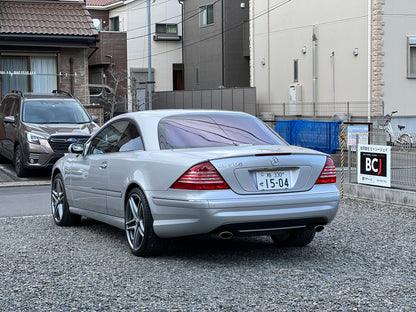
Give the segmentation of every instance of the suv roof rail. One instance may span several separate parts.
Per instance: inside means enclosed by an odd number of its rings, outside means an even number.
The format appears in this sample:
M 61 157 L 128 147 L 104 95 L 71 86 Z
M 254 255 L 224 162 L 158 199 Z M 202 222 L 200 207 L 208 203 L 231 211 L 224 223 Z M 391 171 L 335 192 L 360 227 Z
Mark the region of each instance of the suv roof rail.
M 72 94 L 68 92 L 61 90 L 53 90 L 52 93 L 57 94 L 64 94 L 69 96 L 73 98 L 74 98 Z
M 23 96 L 23 93 L 19 90 L 11 90 L 11 93 L 20 94 L 18 95 Z

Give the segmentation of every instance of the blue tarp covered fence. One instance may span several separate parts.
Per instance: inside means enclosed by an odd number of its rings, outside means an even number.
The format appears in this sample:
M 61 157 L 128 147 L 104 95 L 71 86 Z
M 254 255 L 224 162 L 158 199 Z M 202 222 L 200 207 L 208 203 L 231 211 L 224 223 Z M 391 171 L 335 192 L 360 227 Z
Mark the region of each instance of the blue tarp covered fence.
M 339 125 L 341 121 L 332 122 L 320 121 L 290 120 L 286 121 L 277 121 L 276 124 L 275 131 L 285 139 L 288 143 L 292 145 L 305 147 L 331 154 L 338 148 L 339 144 L 338 140 L 339 134 Z

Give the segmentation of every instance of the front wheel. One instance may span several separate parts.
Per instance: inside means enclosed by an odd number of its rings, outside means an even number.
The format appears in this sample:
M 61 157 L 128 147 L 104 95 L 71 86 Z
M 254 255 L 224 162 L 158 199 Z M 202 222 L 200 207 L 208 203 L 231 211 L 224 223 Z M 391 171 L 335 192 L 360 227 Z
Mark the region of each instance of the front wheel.
M 15 168 L 16 175 L 19 177 L 26 177 L 28 173 L 28 172 L 25 166 L 24 155 L 21 145 L 17 145 L 14 152 L 14 156 L 13 161 Z
M 284 235 L 271 235 L 271 237 L 275 244 L 279 246 L 280 246 L 302 247 L 307 245 L 312 242 L 315 236 L 315 231 L 310 229 L 304 228 L 300 229 L 299 229 L 288 231 L 290 232 L 285 232 Z
M 61 174 L 56 174 L 53 179 L 52 183 L 51 192 L 51 206 L 52 214 L 54 221 L 57 225 L 64 226 L 71 225 L 79 223 L 81 216 L 70 213 L 68 203 L 66 198 L 66 194 L 62 176 Z
M 145 196 L 141 190 L 137 188 L 133 188 L 128 195 L 125 206 L 125 230 L 129 246 L 132 253 L 137 256 L 148 256 L 153 255 L 160 246 L 160 240 L 153 231 L 153 219 Z

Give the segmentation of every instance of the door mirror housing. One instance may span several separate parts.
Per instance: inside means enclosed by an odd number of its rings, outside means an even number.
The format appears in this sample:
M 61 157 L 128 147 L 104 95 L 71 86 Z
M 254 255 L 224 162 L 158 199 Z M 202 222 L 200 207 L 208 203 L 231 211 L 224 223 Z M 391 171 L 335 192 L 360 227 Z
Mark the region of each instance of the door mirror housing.
M 15 123 L 15 121 L 16 121 L 14 116 L 7 116 L 5 117 L 4 118 L 4 123 Z
M 82 154 L 84 150 L 84 144 L 80 143 L 75 143 L 71 144 L 68 148 L 69 153 Z

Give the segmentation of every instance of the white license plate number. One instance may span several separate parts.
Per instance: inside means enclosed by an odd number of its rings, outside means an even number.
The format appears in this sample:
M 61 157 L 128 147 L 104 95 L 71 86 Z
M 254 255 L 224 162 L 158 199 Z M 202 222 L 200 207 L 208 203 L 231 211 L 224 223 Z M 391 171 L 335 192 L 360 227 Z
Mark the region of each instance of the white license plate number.
M 277 190 L 288 189 L 292 187 L 291 170 L 280 170 L 278 171 L 262 171 L 256 172 L 257 186 L 258 190 Z

